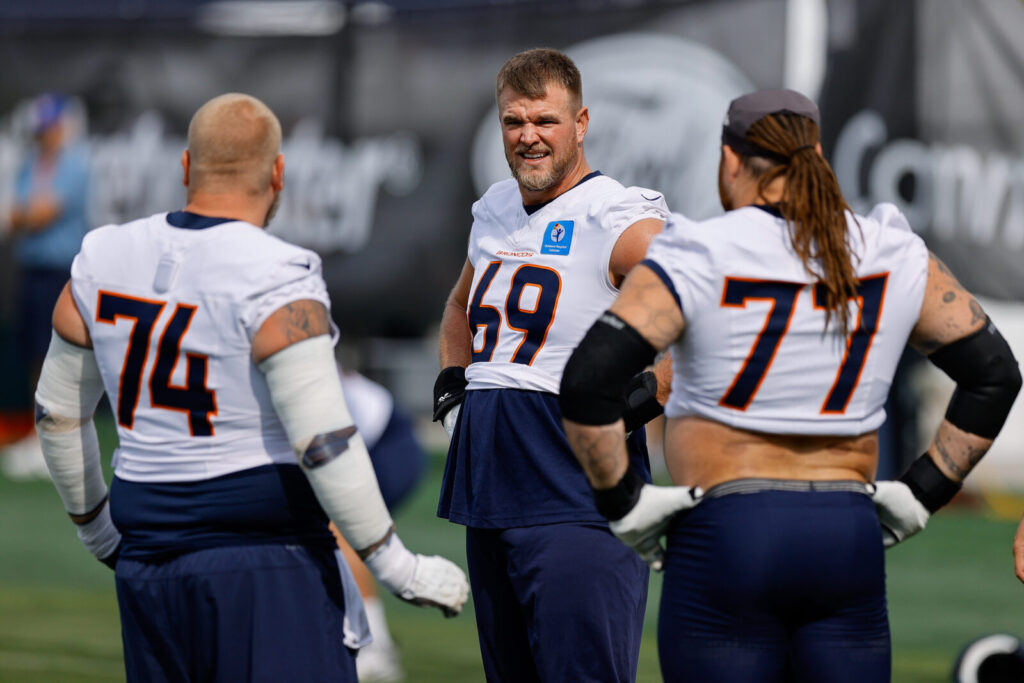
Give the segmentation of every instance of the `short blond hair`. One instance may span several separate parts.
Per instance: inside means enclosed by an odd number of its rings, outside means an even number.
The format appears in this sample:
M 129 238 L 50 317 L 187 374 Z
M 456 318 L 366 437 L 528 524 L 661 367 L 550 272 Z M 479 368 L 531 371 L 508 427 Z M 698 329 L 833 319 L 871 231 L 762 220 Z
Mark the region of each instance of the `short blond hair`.
M 281 139 L 281 126 L 276 116 L 262 101 L 249 95 L 238 93 L 226 93 L 210 100 L 200 107 L 192 117 L 188 130 L 188 149 L 190 161 L 189 192 L 196 190 L 226 192 L 237 191 L 259 195 L 269 184 L 274 163 L 280 151 Z
M 571 96 L 574 108 L 582 107 L 582 81 L 580 73 L 573 61 L 562 52 L 548 48 L 536 48 L 519 53 L 508 60 L 499 71 L 496 81 L 496 97 L 500 98 L 502 91 L 507 88 L 518 94 L 534 99 L 542 98 L 546 95 L 548 84 L 555 83 L 562 85 Z

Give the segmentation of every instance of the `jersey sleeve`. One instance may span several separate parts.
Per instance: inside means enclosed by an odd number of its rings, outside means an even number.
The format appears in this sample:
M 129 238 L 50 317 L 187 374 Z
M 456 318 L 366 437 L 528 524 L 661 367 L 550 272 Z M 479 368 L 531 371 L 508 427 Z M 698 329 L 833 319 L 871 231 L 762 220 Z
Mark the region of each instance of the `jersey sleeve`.
M 104 225 L 89 232 L 83 237 L 79 252 L 72 261 L 70 272 L 71 292 L 77 307 L 91 335 L 95 320 L 97 300 L 96 302 L 98 286 L 94 281 L 94 273 L 97 267 L 97 254 L 103 254 L 108 240 L 108 235 L 118 228 L 114 225 Z
M 912 232 L 912 229 L 904 214 L 893 204 L 888 202 L 884 202 L 876 205 L 866 217 L 877 222 L 881 225 L 887 228 L 891 228 L 908 232 Z
M 485 224 L 490 218 L 490 213 L 487 208 L 483 197 L 472 204 L 472 225 L 468 241 L 467 250 L 467 258 L 470 263 L 475 263 L 479 253 L 477 234 L 479 225 Z
M 662 193 L 645 188 L 633 186 L 624 189 L 617 200 L 607 206 L 605 211 L 604 224 L 614 233 L 619 234 L 635 223 L 641 220 L 652 218 L 664 221 L 669 217 L 669 211 Z
M 312 251 L 296 249 L 295 251 L 274 263 L 266 272 L 262 279 L 261 286 L 245 297 L 241 311 L 241 321 L 251 339 L 271 314 L 286 305 L 301 300 L 311 300 L 323 303 L 329 314 L 330 308 L 330 301 L 322 273 L 322 265 L 320 257 Z M 332 340 L 336 342 L 338 338 L 338 331 L 332 320 L 331 325 Z
M 700 242 L 697 233 L 701 226 L 674 212 L 666 223 L 664 231 L 653 239 L 642 264 L 652 270 L 662 281 L 670 292 L 685 316 L 694 301 L 695 289 L 712 288 L 712 274 L 710 266 L 710 251 Z
M 867 218 L 880 224 L 881 228 L 878 232 L 878 243 L 875 248 L 885 256 L 887 263 L 899 264 L 899 276 L 904 284 L 905 298 L 910 310 L 919 311 L 923 301 L 927 282 L 929 251 L 923 239 L 915 233 L 906 217 L 893 203 L 880 203 L 872 209 Z

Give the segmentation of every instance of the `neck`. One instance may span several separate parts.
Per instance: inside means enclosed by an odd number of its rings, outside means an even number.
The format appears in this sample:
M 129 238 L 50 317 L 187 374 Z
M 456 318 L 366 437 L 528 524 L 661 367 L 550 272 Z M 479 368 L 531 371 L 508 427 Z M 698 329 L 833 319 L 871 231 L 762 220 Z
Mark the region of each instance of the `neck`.
M 228 193 L 194 192 L 189 195 L 188 202 L 183 210 L 205 216 L 225 218 L 244 221 L 263 228 L 264 224 L 272 200 L 264 197 L 252 197 L 243 193 Z
M 779 177 L 774 180 L 759 195 L 756 181 L 752 179 L 737 184 L 734 189 L 733 198 L 734 208 L 739 208 L 750 205 L 775 205 L 784 199 L 785 181 L 784 177 Z
M 541 190 L 529 190 L 520 184 L 519 187 L 524 205 L 538 204 L 552 200 L 572 188 L 592 171 L 581 150 L 576 164 L 563 177 L 559 182 L 548 188 Z

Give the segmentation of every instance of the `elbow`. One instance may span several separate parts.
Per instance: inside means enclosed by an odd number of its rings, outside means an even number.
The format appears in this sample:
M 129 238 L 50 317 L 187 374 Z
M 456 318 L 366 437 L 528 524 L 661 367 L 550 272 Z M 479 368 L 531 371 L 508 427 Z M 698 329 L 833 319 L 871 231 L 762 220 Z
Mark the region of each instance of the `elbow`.
M 1006 380 L 1006 391 L 1011 407 L 1018 396 L 1024 383 L 1020 369 L 1018 365 L 1014 363 L 1011 371 Z
M 600 382 L 596 368 L 588 367 L 586 349 L 581 345 L 571 356 L 563 372 L 559 393 L 559 405 L 563 418 L 581 424 L 593 426 L 615 423 L 621 416 L 623 409 L 621 390 L 617 391 L 606 383 Z
M 585 425 L 608 425 L 620 420 L 625 410 L 625 390 L 636 373 L 644 369 L 654 358 L 656 350 L 631 327 L 612 313 L 605 313 L 590 329 L 571 356 L 563 372 L 559 398 L 563 418 Z

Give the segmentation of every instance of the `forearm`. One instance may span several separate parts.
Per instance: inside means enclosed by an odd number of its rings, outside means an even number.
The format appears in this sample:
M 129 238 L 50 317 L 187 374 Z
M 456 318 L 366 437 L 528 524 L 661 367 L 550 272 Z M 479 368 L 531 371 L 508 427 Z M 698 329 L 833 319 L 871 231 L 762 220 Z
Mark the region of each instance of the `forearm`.
M 605 313 L 593 325 L 572 354 L 564 369 L 560 388 L 559 403 L 569 443 L 594 489 L 605 489 L 618 484 L 628 469 L 623 416 L 626 410 L 625 390 L 636 373 L 649 365 L 657 351 L 638 332 L 612 313 Z
M 67 343 L 55 331 L 45 359 L 36 393 L 36 427 L 49 473 L 68 514 L 76 525 L 79 538 L 93 555 L 113 567 L 122 537 L 111 521 L 106 483 L 102 472 L 99 444 L 92 416 L 104 389 L 92 350 Z
M 352 420 L 343 394 L 330 339 L 325 335 L 315 335 L 295 342 L 263 359 L 258 367 L 264 374 L 271 399 L 302 469 L 324 511 L 381 584 L 404 600 L 421 605 L 440 607 L 449 617 L 457 614 L 466 600 L 468 585 L 461 570 L 447 559 L 414 554 L 408 550 L 394 531 L 393 522 L 383 500 L 367 449 Z
M 928 358 L 958 384 L 948 404 L 944 419 L 928 451 L 936 466 L 949 481 L 959 484 L 983 457 L 1002 428 L 1021 387 L 1021 375 L 1011 349 L 994 325 L 987 318 L 984 326 L 974 332 L 936 350 Z
M 466 367 L 472 362 L 472 338 L 465 308 L 450 299 L 446 303 L 440 327 L 439 344 L 439 353 L 440 367 L 444 368 L 453 366 Z
M 628 468 L 628 457 L 622 420 L 606 425 L 594 426 L 581 424 L 568 420 L 563 420 L 569 442 L 576 457 L 585 473 L 592 488 L 597 489 L 610 488 L 620 481 Z
M 331 342 L 327 336 L 317 336 L 290 345 L 267 358 L 258 366 L 266 377 L 271 398 L 302 468 L 325 512 L 357 551 L 368 551 L 391 533 L 392 521 L 381 496 L 369 456 L 362 438 L 356 430 L 346 404 L 335 367 Z
M 994 441 L 959 429 L 947 420 L 943 420 L 934 439 L 928 449 L 928 453 L 945 476 L 956 482 L 962 482 L 970 471 L 974 468 L 991 447 Z

